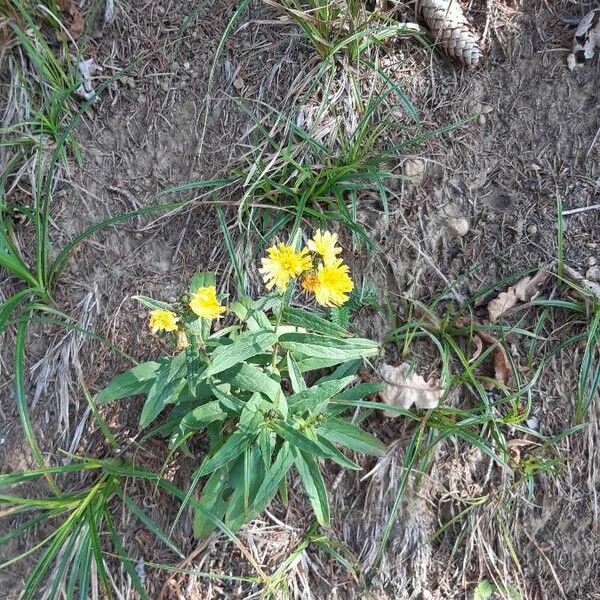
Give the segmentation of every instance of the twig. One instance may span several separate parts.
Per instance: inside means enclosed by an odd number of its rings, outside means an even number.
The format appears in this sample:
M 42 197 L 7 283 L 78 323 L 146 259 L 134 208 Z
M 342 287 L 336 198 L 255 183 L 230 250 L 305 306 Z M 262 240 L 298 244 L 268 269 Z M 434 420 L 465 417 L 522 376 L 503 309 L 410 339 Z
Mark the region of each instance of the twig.
M 566 216 L 576 214 L 592 210 L 600 209 L 600 204 L 596 204 L 590 206 L 577 208 L 563 211 L 561 215 Z
M 589 156 L 600 134 L 600 128 L 599 128 L 596 133 L 588 150 L 586 156 L 587 157 Z

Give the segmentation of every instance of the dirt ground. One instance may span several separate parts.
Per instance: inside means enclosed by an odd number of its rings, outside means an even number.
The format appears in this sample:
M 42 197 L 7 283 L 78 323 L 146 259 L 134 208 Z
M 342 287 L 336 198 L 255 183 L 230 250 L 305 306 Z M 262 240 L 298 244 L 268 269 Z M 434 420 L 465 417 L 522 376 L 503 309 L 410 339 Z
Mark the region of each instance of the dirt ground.
M 464 298 L 524 268 L 552 266 L 557 250 L 557 196 L 566 211 L 598 203 L 600 195 L 599 85 L 600 63 L 595 59 L 573 73 L 565 66 L 573 31 L 560 17 L 585 14 L 596 2 L 490 2 L 471 0 L 467 13 L 484 37 L 485 58 L 480 68 L 468 72 L 406 40 L 390 44 L 402 65 L 400 82 L 428 129 L 465 120 L 459 129 L 427 141 L 397 162 L 398 173 L 405 158 L 422 160 L 425 172 L 395 188 L 388 221 L 364 208 L 360 213 L 380 247 L 378 253 L 354 255 L 354 267 L 369 282 L 388 290 L 398 321 L 407 318 L 407 295 L 428 303 L 451 282 Z M 599 462 L 597 425 L 560 443 L 564 466 L 559 477 L 539 476 L 533 497 L 502 505 L 499 499 L 510 483 L 481 456 L 460 446 L 440 445 L 432 470 L 404 501 L 381 569 L 372 569 L 377 540 L 391 505 L 401 471 L 407 429 L 399 420 L 373 416 L 368 427 L 391 446 L 381 462 L 364 460 L 365 472 L 340 474 L 335 466 L 326 471 L 335 519 L 330 536 L 348 546 L 365 573 L 355 579 L 326 555 L 312 549 L 302 554 L 289 575 L 294 597 L 445 600 L 471 598 L 477 581 L 498 577 L 516 586 L 523 599 L 600 599 L 600 544 L 597 503 Z M 220 176 L 244 153 L 251 120 L 241 106 L 264 102 L 281 109 L 290 87 L 315 54 L 298 31 L 274 9 L 253 1 L 233 28 L 213 77 L 209 68 L 236 5 L 213 1 L 177 40 L 180 24 L 196 9 L 195 1 L 171 0 L 158 3 L 119 2 L 113 25 L 96 27 L 89 49 L 107 76 L 135 60 L 127 74 L 108 87 L 79 131 L 84 166 L 72 165 L 55 197 L 54 237 L 57 246 L 97 220 L 144 206 L 159 190 L 190 180 Z M 80 247 L 56 291 L 57 304 L 137 359 L 146 360 L 162 350 L 145 329 L 145 316 L 130 296 L 142 293 L 166 300 L 177 295 L 195 270 L 224 270 L 226 255 L 214 210 L 200 200 L 193 209 L 130 222 L 98 234 Z M 80 367 L 91 390 L 100 389 L 125 363 L 106 348 L 77 334 L 46 327 L 33 333 L 28 343 L 33 416 L 45 452 L 62 448 L 96 456 L 108 453 L 90 422 L 79 428 L 86 407 L 72 375 Z M 266 570 L 274 568 L 299 541 L 310 522 L 304 497 L 292 494 L 287 508 L 275 503 L 267 514 L 243 528 L 239 536 Z M 578 358 L 576 349 L 551 365 L 550 376 L 532 391 L 533 406 L 542 434 L 555 436 L 569 427 L 577 375 L 569 360 Z M 255 587 L 145 569 L 151 599 L 257 598 Z M 10 364 L 4 351 L 0 385 L 0 463 L 4 473 L 33 466 L 22 439 L 10 383 Z M 217 536 L 197 546 L 188 519 L 174 536 L 189 557 L 183 566 L 201 571 L 216 570 L 239 575 L 252 572 L 228 542 Z M 565 216 L 565 263 L 585 274 L 600 259 L 600 211 L 593 210 Z M 149 562 L 178 562 L 169 552 L 144 536 L 137 523 L 122 522 L 133 557 Z M 138 402 L 106 414 L 118 438 L 136 443 Z M 175 511 L 151 490 L 141 488 L 133 493 L 166 528 Z M 459 498 L 487 494 L 493 499 L 484 508 L 438 535 L 433 535 L 465 507 Z M 385 315 L 365 312 L 354 325 L 365 335 L 380 338 L 387 330 Z M 2 574 L 0 598 L 15 598 L 27 565 Z M 159 442 L 138 449 L 138 460 L 160 469 L 166 448 Z M 181 484 L 191 467 L 180 457 L 170 467 Z M 413 19 L 413 8 L 400 2 L 398 17 Z M 206 134 L 201 136 L 209 98 Z M 125 572 L 114 576 L 125 586 Z M 10 280 L 0 283 L 8 294 Z

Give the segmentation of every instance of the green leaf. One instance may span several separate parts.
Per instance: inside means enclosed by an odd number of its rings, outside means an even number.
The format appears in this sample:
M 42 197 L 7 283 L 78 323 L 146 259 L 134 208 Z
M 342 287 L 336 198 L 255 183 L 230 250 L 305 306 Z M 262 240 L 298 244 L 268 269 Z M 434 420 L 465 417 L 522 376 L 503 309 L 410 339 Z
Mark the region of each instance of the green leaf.
M 260 424 L 263 420 L 263 416 L 259 409 L 263 401 L 260 393 L 256 392 L 251 397 L 245 404 L 240 416 L 238 426 L 240 430 L 245 431 L 251 434 L 258 433 Z
M 167 403 L 175 401 L 185 386 L 186 382 L 185 377 L 187 366 L 185 359 L 185 352 L 182 352 L 171 358 L 162 360 L 156 375 L 156 378 L 149 391 L 140 416 L 140 427 L 145 427 L 153 421 L 161 412 Z
M 330 522 L 330 513 L 327 493 L 324 481 L 322 475 L 316 462 L 311 455 L 300 451 L 295 451 L 295 465 L 300 476 L 318 522 L 322 526 L 329 526 Z
M 164 531 L 148 516 L 146 512 L 142 509 L 118 486 L 117 486 L 114 491 L 121 497 L 128 508 L 142 523 L 145 527 L 151 531 L 155 537 L 161 541 L 176 554 L 181 558 L 185 558 L 184 554 L 181 551 L 172 541 Z
M 318 384 L 297 393 L 288 398 L 288 405 L 292 414 L 298 414 L 307 411 L 321 412 L 329 400 L 354 381 L 355 376 L 350 376 L 338 380 L 328 381 Z
M 366 432 L 349 422 L 343 419 L 334 417 L 329 419 L 317 429 L 318 434 L 332 442 L 345 446 L 357 452 L 376 456 L 380 456 L 385 452 L 386 446 L 374 436 Z
M 104 389 L 97 393 L 96 398 L 96 404 L 100 404 L 120 399 L 131 396 L 147 393 L 150 389 L 156 377 L 157 371 L 161 365 L 158 362 L 150 361 L 138 365 L 119 375 L 110 382 Z
M 351 306 L 347 304 L 341 307 L 335 307 L 331 309 L 331 318 L 332 322 L 347 331 L 350 321 Z
M 274 462 L 271 467 L 266 473 L 260 487 L 257 492 L 249 513 L 250 518 L 262 512 L 268 505 L 274 496 L 281 480 L 285 477 L 294 460 L 294 456 L 288 442 L 284 442 L 281 447 Z
M 232 344 L 217 347 L 212 354 L 212 361 L 203 374 L 203 379 L 220 373 L 272 347 L 277 342 L 277 334 L 270 332 L 258 331 L 260 332 L 245 332 L 238 337 Z
M 376 394 L 384 389 L 384 384 L 378 383 L 361 383 L 336 395 L 335 400 L 338 401 L 345 401 L 354 402 L 362 399 L 367 396 Z
M 236 468 L 232 469 L 230 480 L 231 487 L 233 487 L 233 492 L 230 497 L 227 506 L 225 522 L 233 531 L 237 530 L 254 515 L 250 514 L 251 499 L 255 497 L 259 487 L 265 479 L 266 470 L 257 447 L 247 452 L 236 463 Z
M 327 458 L 329 455 L 321 446 L 294 427 L 282 421 L 276 421 L 269 424 L 271 429 L 277 433 L 281 437 L 288 442 L 295 448 L 298 448 L 310 454 Z
M 341 364 L 333 371 L 329 374 L 320 378 L 316 383 L 321 383 L 325 381 L 329 381 L 343 378 L 348 376 L 357 374 L 359 370 L 362 365 L 362 359 L 353 359 L 353 360 L 345 362 Z
M 155 300 L 149 297 L 140 295 L 138 296 L 133 296 L 132 298 L 138 301 L 142 304 L 148 308 L 152 310 L 165 310 L 174 311 L 174 310 L 171 304 L 164 302 Z
M 169 445 L 170 450 L 178 448 L 182 444 L 193 434 L 202 430 L 210 423 L 221 421 L 228 417 L 227 413 L 223 411 L 218 401 L 212 401 L 195 408 L 184 416 L 179 423 L 178 431 L 173 435 Z
M 293 392 L 298 393 L 302 391 L 307 389 L 307 387 L 301 372 L 296 361 L 293 356 L 289 351 L 286 355 L 287 366 Z
M 257 309 L 254 301 L 247 297 L 240 298 L 229 306 L 230 310 L 242 321 L 246 321 L 249 331 L 255 331 L 264 330 L 269 331 L 273 331 L 273 327 L 270 322 L 264 311 Z
M 366 339 L 358 338 L 342 339 L 314 334 L 292 333 L 287 333 L 280 336 L 279 341 L 282 347 L 296 354 L 300 354 L 311 358 L 327 360 L 329 365 L 340 363 L 354 359 L 377 355 L 380 347 L 377 343 Z
M 206 519 L 206 514 L 212 515 L 217 519 L 222 519 L 225 513 L 226 507 L 226 503 L 223 498 L 223 493 L 228 480 L 229 472 L 227 469 L 220 469 L 213 472 L 206 482 L 202 490 L 198 505 L 199 509 L 195 510 L 193 526 L 194 535 L 198 538 L 206 538 L 216 527 L 215 521 Z
M 254 437 L 249 435 L 245 432 L 239 431 L 235 431 L 217 451 L 214 455 L 206 458 L 197 470 L 193 474 L 192 478 L 195 482 L 200 478 L 211 473 L 216 470 L 224 466 L 239 456 L 247 448 Z
M 144 588 L 136 569 L 132 559 L 124 547 L 118 534 L 113 524 L 107 509 L 105 512 L 105 519 L 108 525 L 111 539 L 114 547 L 121 563 L 131 578 L 132 586 L 142 600 L 149 600 L 149 597 Z
M 315 313 L 303 309 L 287 307 L 283 312 L 283 323 L 305 329 L 311 330 L 320 334 L 341 338 L 346 337 L 347 333 L 345 329 L 319 316 Z
M 281 384 L 261 369 L 253 365 L 243 362 L 220 373 L 218 378 L 225 383 L 229 383 L 231 387 L 250 392 L 260 392 L 266 395 L 271 401 L 276 402 L 281 392 Z
M 329 459 L 343 467 L 353 470 L 361 470 L 362 467 L 348 458 L 335 446 L 327 439 L 316 434 L 314 440 L 322 449 L 324 454 Z
M 191 279 L 189 287 L 189 293 L 194 294 L 199 288 L 203 287 L 207 287 L 216 286 L 216 277 L 214 273 L 204 272 L 200 272 L 194 274 Z
M 0 306 L 0 333 L 5 330 L 8 325 L 8 320 L 11 314 L 20 303 L 27 299 L 35 293 L 35 290 L 28 288 L 14 294 L 4 301 Z

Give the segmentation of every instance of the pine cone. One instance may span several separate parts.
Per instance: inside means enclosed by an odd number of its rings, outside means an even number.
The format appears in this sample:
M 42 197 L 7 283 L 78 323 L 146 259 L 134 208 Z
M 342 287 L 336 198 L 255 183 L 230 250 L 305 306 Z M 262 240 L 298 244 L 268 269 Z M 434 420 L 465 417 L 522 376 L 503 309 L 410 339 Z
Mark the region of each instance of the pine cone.
M 426 22 L 434 37 L 437 44 L 451 57 L 461 62 L 470 69 L 478 65 L 481 57 L 481 51 L 478 37 L 471 27 L 460 5 L 458 0 L 419 0 L 417 6 L 417 14 Z

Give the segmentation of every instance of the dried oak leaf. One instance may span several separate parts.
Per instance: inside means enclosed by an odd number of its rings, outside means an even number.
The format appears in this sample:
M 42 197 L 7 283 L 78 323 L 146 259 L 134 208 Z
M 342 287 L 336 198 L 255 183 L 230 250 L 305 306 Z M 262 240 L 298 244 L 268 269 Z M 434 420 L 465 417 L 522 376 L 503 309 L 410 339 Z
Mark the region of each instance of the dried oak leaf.
M 407 362 L 396 366 L 384 364 L 380 367 L 379 372 L 385 384 L 385 388 L 379 394 L 381 400 L 385 403 L 405 409 L 409 409 L 413 404 L 422 409 L 432 409 L 437 407 L 440 399 L 444 393 L 436 379 L 431 379 L 427 381 L 421 376 L 411 371 L 411 367 Z M 398 416 L 390 411 L 384 411 L 385 415 L 389 417 Z
M 473 341 L 475 348 L 472 356 L 469 360 L 470 363 L 474 362 L 481 354 L 484 343 L 494 347 L 492 354 L 492 361 L 495 380 L 509 388 L 512 386 L 513 381 L 511 364 L 505 347 L 500 343 L 498 339 L 488 332 L 479 328 L 477 334 L 473 336 Z M 476 321 L 472 321 L 466 317 L 461 317 L 456 320 L 457 327 L 468 327 L 471 325 L 480 325 Z
M 539 288 L 545 283 L 549 276 L 549 272 L 541 270 L 532 277 L 526 277 L 522 279 L 513 286 L 510 286 L 507 291 L 499 294 L 494 300 L 490 301 L 487 307 L 490 320 L 493 324 L 509 310 L 515 306 L 518 302 L 528 302 L 536 298 L 539 294 Z

